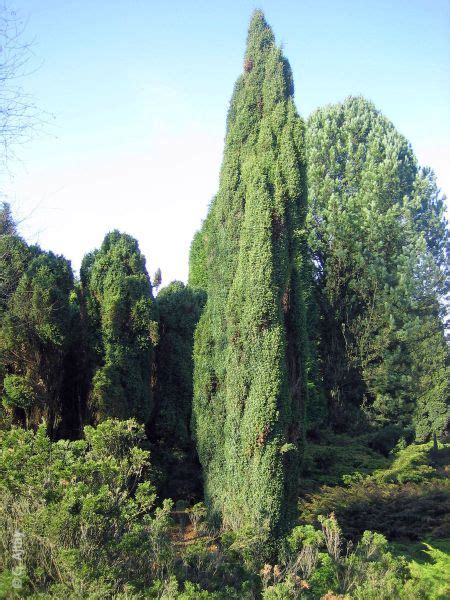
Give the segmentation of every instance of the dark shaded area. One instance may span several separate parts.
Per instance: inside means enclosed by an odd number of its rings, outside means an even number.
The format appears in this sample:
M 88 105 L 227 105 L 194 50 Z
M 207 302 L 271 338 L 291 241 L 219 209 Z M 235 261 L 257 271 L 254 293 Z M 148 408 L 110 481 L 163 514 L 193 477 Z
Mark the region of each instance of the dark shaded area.
M 426 538 L 441 538 L 450 537 L 450 482 L 437 479 L 421 483 L 383 484 L 363 482 L 350 488 L 323 488 L 318 492 L 322 495 L 321 508 L 322 514 L 334 512 L 345 536 L 354 540 L 359 538 L 365 530 L 374 530 L 384 534 L 389 541 L 415 541 Z M 317 522 L 312 514 L 304 513 L 303 518 L 308 522 Z
M 206 299 L 206 294 L 202 291 L 185 286 L 182 282 L 174 281 L 160 291 L 156 299 L 156 305 L 159 317 L 159 338 L 155 356 L 156 380 L 154 396 L 154 409 L 146 429 L 152 453 L 153 461 L 161 474 L 160 488 L 163 495 L 174 499 L 199 500 L 202 496 L 202 480 L 201 469 L 191 434 L 191 421 L 193 386 L 193 354 L 194 332 Z

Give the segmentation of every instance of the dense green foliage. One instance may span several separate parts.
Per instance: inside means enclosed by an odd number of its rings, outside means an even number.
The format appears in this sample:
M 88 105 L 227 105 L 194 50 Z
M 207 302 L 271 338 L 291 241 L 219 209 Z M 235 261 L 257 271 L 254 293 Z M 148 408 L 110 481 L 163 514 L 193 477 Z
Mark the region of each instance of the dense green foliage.
M 396 425 L 402 430 L 412 429 L 419 440 L 427 440 L 434 433 L 441 434 L 447 427 L 448 376 L 447 355 L 439 301 L 445 292 L 445 250 L 447 235 L 443 201 L 437 190 L 433 174 L 428 170 L 419 170 L 409 144 L 370 103 L 361 98 L 350 98 L 343 103 L 318 110 L 309 118 L 307 131 L 309 208 L 308 217 L 309 246 L 314 267 L 315 296 L 319 310 L 318 327 L 314 334 L 320 349 L 316 377 L 323 381 L 331 421 L 338 430 L 353 427 Z
M 424 564 L 420 564 L 414 561 L 410 565 L 410 570 L 412 577 L 411 581 L 408 581 L 405 588 L 405 596 L 409 593 L 416 598 L 420 599 L 437 600 L 445 600 L 448 596 L 450 592 L 449 576 L 450 568 L 450 553 L 442 551 L 425 543 L 426 550 L 423 550 L 431 557 L 432 562 Z
M 202 230 L 194 240 L 191 253 L 191 285 L 206 287 L 207 304 L 196 331 L 193 419 L 196 442 L 205 477 L 205 497 L 211 512 L 219 516 L 226 525 L 234 529 L 245 527 L 273 533 L 279 532 L 291 518 L 297 489 L 298 468 L 301 458 L 303 415 L 306 400 L 304 311 L 300 275 L 302 260 L 300 240 L 305 208 L 305 181 L 303 147 L 303 125 L 293 104 L 293 83 L 289 65 L 275 44 L 272 32 L 260 12 L 255 12 L 250 25 L 243 73 L 236 83 L 228 115 L 226 140 L 219 189 Z
M 375 453 L 361 465 L 361 445 L 351 442 L 346 444 L 347 468 L 343 467 L 343 461 L 337 460 L 336 464 L 321 462 L 321 476 L 317 478 L 314 472 L 309 473 L 311 483 L 309 493 L 300 499 L 300 518 L 303 523 L 316 524 L 319 516 L 335 512 L 346 536 L 356 540 L 366 528 L 380 531 L 390 540 L 406 540 L 413 541 L 427 538 L 450 538 L 450 485 L 444 465 L 449 464 L 450 446 L 442 447 L 435 453 L 430 444 L 414 445 L 399 449 L 382 462 L 380 456 Z M 340 447 L 329 445 L 329 449 L 339 456 Z M 314 452 L 323 460 L 322 448 L 318 446 Z
M 149 419 L 153 405 L 152 380 L 153 372 L 154 348 L 157 338 L 157 330 L 151 284 L 145 266 L 145 259 L 139 249 L 137 242 L 130 236 L 115 231 L 107 235 L 100 249 L 86 256 L 81 267 L 81 280 L 83 304 L 86 318 L 93 373 L 92 384 L 89 394 L 90 409 L 98 421 L 108 417 L 125 418 L 134 417 L 144 423 Z
M 14 428 L 1 435 L 1 505 L 0 516 L 2 532 L 1 560 L 6 570 L 1 581 L 5 589 L 16 561 L 10 551 L 10 541 L 15 531 L 20 530 L 26 538 L 26 550 L 23 558 L 26 575 L 22 590 L 47 592 L 48 597 L 92 598 L 116 597 L 117 593 L 150 585 L 154 578 L 162 575 L 172 559 L 167 533 L 170 520 L 170 502 L 166 500 L 160 508 L 155 507 L 156 493 L 149 477 L 149 455 L 138 446 L 143 437 L 143 429 L 133 421 L 106 421 L 96 428 L 85 427 L 85 439 L 71 442 L 64 440 L 52 444 L 41 425 L 36 433 Z
M 316 525 L 297 525 L 283 538 L 277 562 L 266 563 L 251 553 L 251 541 L 229 532 L 211 532 L 204 521 L 206 509 L 200 504 L 187 511 L 173 511 L 170 500 L 158 503 L 149 453 L 141 447 L 145 440 L 143 427 L 133 420 L 126 421 L 106 420 L 96 428 L 86 426 L 82 440 L 50 442 L 42 425 L 36 432 L 16 427 L 0 433 L 0 523 L 4 533 L 0 546 L 0 560 L 4 568 L 0 578 L 0 597 L 109 598 L 141 599 L 145 598 L 238 600 L 273 599 L 316 599 L 344 597 L 355 599 L 444 599 L 449 590 L 448 557 L 444 542 L 431 543 L 411 549 L 412 562 L 408 563 L 395 546 L 390 546 L 383 534 L 364 530 L 351 542 L 346 540 L 334 514 L 319 513 Z M 19 530 L 25 541 L 22 553 L 11 553 L 11 543 Z M 15 590 L 12 583 L 18 576 L 22 587 Z M 183 545 L 186 534 L 191 536 L 190 543 Z
M 159 340 L 156 353 L 156 370 L 158 375 L 155 396 L 156 409 L 153 428 L 156 436 L 164 439 L 166 443 L 186 447 L 191 445 L 190 425 L 191 421 L 193 362 L 192 358 L 194 333 L 205 298 L 205 294 L 187 287 L 181 282 L 175 281 L 160 291 L 156 299 L 156 304 L 159 317 Z
M 70 263 L 65 259 L 35 247 L 29 247 L 13 232 L 0 235 L 2 274 L 6 277 L 2 286 L 2 299 L 0 311 L 0 352 L 2 357 L 3 387 L 2 403 L 6 413 L 5 418 L 23 422 L 26 426 L 37 424 L 44 416 L 51 432 L 57 430 L 63 418 L 63 400 L 61 392 L 64 381 L 64 361 L 70 347 L 73 279 Z
M 205 299 L 204 292 L 187 287 L 181 282 L 175 281 L 160 290 L 156 299 L 156 305 L 159 318 L 159 339 L 156 351 L 156 366 L 155 407 L 148 428 L 148 434 L 151 441 L 155 460 L 161 470 L 162 480 L 160 486 L 169 497 L 181 498 L 195 497 L 201 489 L 201 480 L 196 453 L 191 434 L 191 422 L 193 387 L 193 353 L 194 333 Z
M 151 283 L 136 239 L 117 230 L 107 234 L 101 247 L 85 256 L 78 281 L 66 259 L 24 242 L 7 203 L 0 206 L 0 575 L 0 598 L 98 598 L 180 600 L 441 600 L 450 597 L 450 446 L 448 442 L 449 353 L 444 336 L 444 298 L 449 286 L 449 239 L 442 197 L 431 169 L 419 167 L 409 144 L 370 102 L 358 97 L 314 112 L 305 127 L 294 106 L 292 74 L 260 10 L 251 18 L 243 74 L 238 78 L 230 104 L 219 188 L 200 231 L 191 242 L 189 285 L 176 281 L 159 291 L 163 278 L 158 268 Z

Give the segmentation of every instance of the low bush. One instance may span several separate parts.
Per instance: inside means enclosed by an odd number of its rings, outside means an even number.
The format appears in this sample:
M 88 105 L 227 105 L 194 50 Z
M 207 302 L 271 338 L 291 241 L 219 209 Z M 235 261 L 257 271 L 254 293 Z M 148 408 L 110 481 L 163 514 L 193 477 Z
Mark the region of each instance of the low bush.
M 300 522 L 307 524 L 317 525 L 319 516 L 335 512 L 346 536 L 356 540 L 367 529 L 380 531 L 391 541 L 405 540 L 416 541 L 427 537 L 438 538 L 450 537 L 450 481 L 444 463 L 448 460 L 449 445 L 440 444 L 437 453 L 433 448 L 433 443 L 398 448 L 391 456 L 390 461 L 384 459 L 383 466 L 372 470 L 369 474 L 367 467 L 345 473 L 341 478 L 341 485 L 337 484 L 335 471 L 333 485 L 322 485 L 300 499 Z M 361 440 L 357 440 L 355 444 L 359 456 Z M 352 449 L 349 454 L 355 455 Z
M 409 567 L 411 575 L 411 579 L 406 583 L 404 591 L 405 598 L 409 597 L 418 600 L 447 600 L 450 596 L 450 553 L 435 548 L 428 544 L 425 544 L 425 551 L 431 559 L 431 562 L 421 563 L 414 561 L 410 563 Z
M 401 591 L 408 576 L 407 561 L 392 554 L 385 536 L 366 530 L 357 544 L 345 539 L 334 514 L 327 517 L 320 517 L 320 530 L 307 525 L 296 527 L 286 539 L 283 558 L 278 565 L 265 564 L 260 573 L 262 583 L 264 600 L 309 598 L 314 599 L 335 598 L 362 600 L 390 600 L 401 597 Z
M 403 483 L 412 482 L 419 483 L 437 476 L 436 468 L 433 463 L 435 458 L 438 458 L 440 452 L 446 452 L 447 446 L 443 444 L 439 444 L 440 447 L 436 455 L 433 452 L 433 443 L 427 443 L 418 445 L 414 444 L 400 449 L 393 454 L 393 460 L 389 467 L 382 469 L 377 469 L 372 476 L 374 480 L 381 482 L 394 482 Z
M 321 436 L 320 443 L 309 442 L 306 446 L 303 464 L 303 474 L 300 492 L 302 494 L 312 491 L 320 485 L 334 485 L 342 483 L 342 478 L 357 472 L 364 476 L 371 475 L 374 471 L 388 467 L 389 461 L 386 457 L 368 446 L 368 435 L 353 437 L 343 434 L 338 435 L 331 432 L 326 432 Z
M 366 528 L 379 531 L 390 540 L 419 540 L 428 536 L 437 538 L 450 537 L 450 480 L 434 479 L 422 483 L 395 484 L 391 483 L 379 483 L 375 481 L 365 481 L 353 484 L 348 487 L 336 487 L 324 486 L 317 492 L 300 501 L 300 519 L 302 523 L 317 524 L 319 516 L 335 512 L 346 536 L 356 540 Z
M 144 436 L 143 429 L 132 420 L 122 421 L 109 420 L 96 427 L 86 427 L 84 440 L 51 442 L 43 424 L 36 433 L 16 428 L 0 433 L 0 494 L 1 498 L 0 527 L 4 533 L 0 546 L 1 561 L 7 574 L 19 566 L 18 559 L 23 570 L 22 594 L 33 591 L 61 597 L 97 597 L 117 596 L 127 587 L 138 591 L 171 572 L 174 556 L 168 533 L 172 504 L 169 499 L 157 506 L 155 489 L 148 477 L 150 473 L 149 453 L 139 448 Z M 23 537 L 23 552 L 18 558 L 11 550 L 18 535 Z M 8 576 L 4 574 L 2 586 L 8 586 Z

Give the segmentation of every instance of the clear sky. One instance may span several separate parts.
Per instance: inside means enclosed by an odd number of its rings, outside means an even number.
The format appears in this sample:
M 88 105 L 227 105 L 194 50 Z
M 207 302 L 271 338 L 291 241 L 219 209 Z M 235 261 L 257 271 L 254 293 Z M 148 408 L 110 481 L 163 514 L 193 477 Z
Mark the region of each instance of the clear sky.
M 138 238 L 151 275 L 160 266 L 164 284 L 187 277 L 189 245 L 217 188 L 227 109 L 235 80 L 241 71 L 248 22 L 254 8 L 262 8 L 293 69 L 298 110 L 305 118 L 318 106 L 343 100 L 347 96 L 361 94 L 370 99 L 411 142 L 421 164 L 434 167 L 440 187 L 450 195 L 450 0 L 259 0 L 196 1 L 122 0 L 10 0 L 9 5 L 28 18 L 25 39 L 34 39 L 33 52 L 36 69 L 22 84 L 48 116 L 44 133 L 17 150 L 22 163 L 10 165 L 13 177 L 2 182 L 26 238 L 69 258 L 77 270 L 85 253 L 99 246 L 106 232 L 116 227 Z

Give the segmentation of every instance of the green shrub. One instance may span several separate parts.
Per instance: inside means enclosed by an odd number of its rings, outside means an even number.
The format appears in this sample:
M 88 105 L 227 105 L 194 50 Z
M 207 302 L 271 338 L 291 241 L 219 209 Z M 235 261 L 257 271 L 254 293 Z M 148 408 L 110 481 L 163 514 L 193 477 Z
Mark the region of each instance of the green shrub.
M 264 598 L 325 598 L 330 591 L 330 598 L 345 597 L 361 600 L 372 599 L 392 600 L 399 597 L 408 573 L 405 559 L 394 555 L 385 537 L 377 532 L 365 531 L 356 544 L 346 540 L 333 513 L 328 516 L 319 518 L 321 529 L 315 529 L 310 526 L 295 528 L 287 538 L 287 544 L 281 565 L 266 564 L 260 572 L 264 591 Z
M 399 449 L 394 455 L 394 459 L 391 465 L 387 469 L 377 470 L 373 473 L 373 479 L 380 482 L 398 482 L 400 483 L 413 482 L 419 483 L 435 476 L 436 472 L 435 468 L 431 465 L 431 460 L 430 453 L 434 444 L 430 443 L 418 445 L 413 444 L 404 448 Z M 441 449 L 445 449 L 445 445 L 440 444 Z
M 419 540 L 427 536 L 438 537 L 450 536 L 450 480 L 436 478 L 422 483 L 393 484 L 368 481 L 354 484 L 349 487 L 336 487 L 324 486 L 317 492 L 300 501 L 301 522 L 315 524 L 319 516 L 335 512 L 343 528 L 344 534 L 352 539 L 357 538 L 368 528 L 382 532 L 389 540 Z
M 15 428 L 0 434 L 0 450 L 1 496 L 0 525 L 5 534 L 0 549 L 2 562 L 9 571 L 16 566 L 10 548 L 16 531 L 23 533 L 25 550 L 23 560 L 30 587 L 50 595 L 74 597 L 104 597 L 120 593 L 128 584 L 142 590 L 157 577 L 161 578 L 172 569 L 174 555 L 169 536 L 171 501 L 167 500 L 160 506 L 156 506 L 156 491 L 150 480 L 143 480 L 150 472 L 149 454 L 139 446 L 144 436 L 142 427 L 132 420 L 122 422 L 109 419 L 96 428 L 85 427 L 85 439 L 72 442 L 63 440 L 52 444 L 46 434 L 44 425 L 36 433 Z
M 409 566 L 412 578 L 406 585 L 404 595 L 405 598 L 413 598 L 416 600 L 447 600 L 450 596 L 450 553 L 435 548 L 428 544 L 425 544 L 426 548 L 425 552 L 431 557 L 432 563 L 419 563 L 413 560 Z
M 3 383 L 4 393 L 2 401 L 5 408 L 10 408 L 15 407 L 20 408 L 27 412 L 29 408 L 33 405 L 36 400 L 34 390 L 31 384 L 24 376 L 8 374 L 4 378 Z
M 328 484 L 332 485 L 341 483 L 343 477 L 352 476 L 356 473 L 360 473 L 364 476 L 369 475 L 375 471 L 386 467 L 389 463 L 388 459 L 368 446 L 369 435 L 353 436 L 342 434 L 338 435 L 328 431 L 323 431 L 319 443 L 311 441 L 306 444 L 305 453 L 305 459 L 302 467 L 303 473 L 302 490 L 303 494 L 309 488 L 317 487 L 318 484 Z

